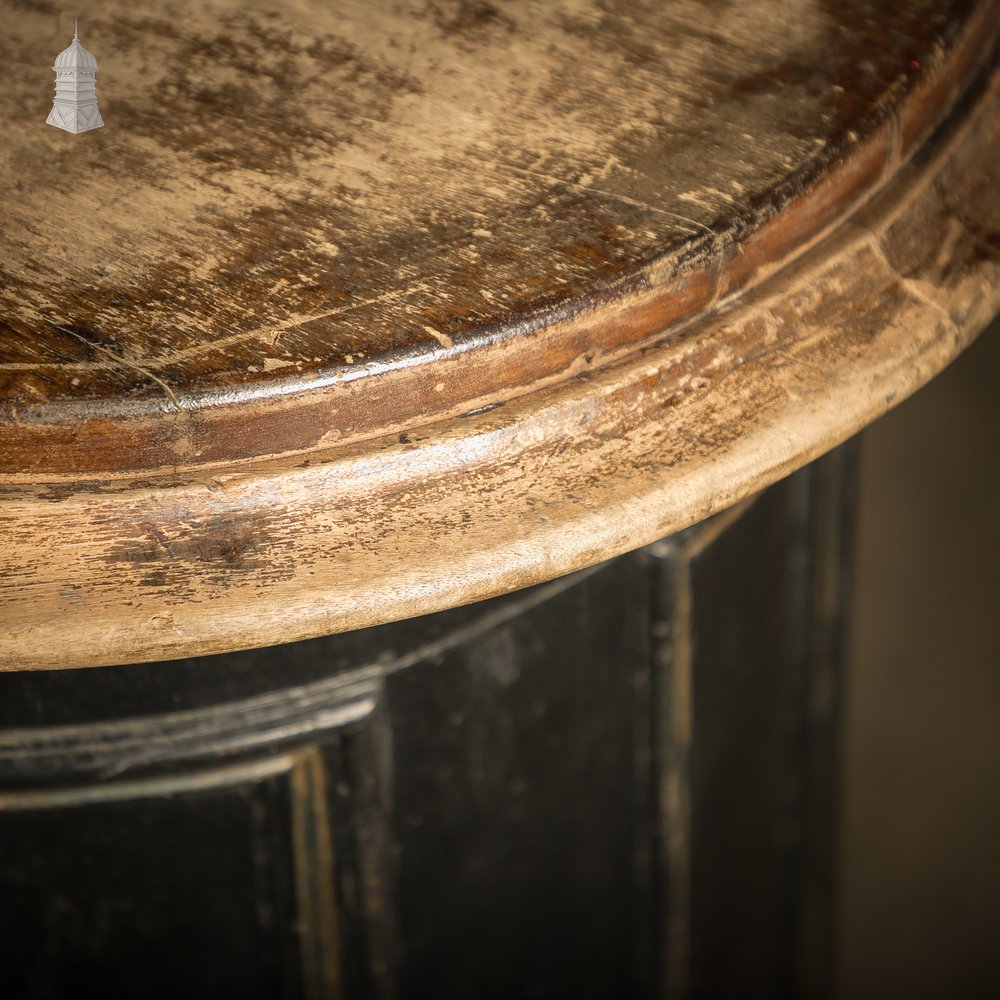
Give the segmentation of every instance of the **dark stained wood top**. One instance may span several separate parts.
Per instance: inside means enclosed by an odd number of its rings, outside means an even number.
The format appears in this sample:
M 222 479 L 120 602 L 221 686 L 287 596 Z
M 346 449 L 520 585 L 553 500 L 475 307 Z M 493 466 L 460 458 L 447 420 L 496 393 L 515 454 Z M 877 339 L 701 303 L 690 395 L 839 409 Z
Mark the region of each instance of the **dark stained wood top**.
M 81 40 L 99 58 L 98 93 L 106 128 L 76 136 L 45 126 L 54 56 L 69 41 L 70 23 L 48 7 L 5 1 L 0 50 L 9 97 L 0 175 L 5 188 L 0 241 L 0 470 L 16 474 L 106 474 L 206 464 L 298 451 L 480 408 L 602 361 L 741 289 L 868 194 L 948 107 L 957 73 L 981 58 L 993 29 L 989 5 L 957 0 L 648 3 L 264 2 L 138 4 L 111 0 L 83 20 Z M 606 322 L 606 305 L 654 285 L 657 297 L 616 324 Z M 459 365 L 433 364 L 470 351 Z
M 656 539 L 735 503 L 837 444 L 928 380 L 1000 310 L 1000 76 L 995 49 L 1000 9 L 992 0 L 515 3 L 239 2 L 104 3 L 81 22 L 81 40 L 96 56 L 103 129 L 73 136 L 46 125 L 54 56 L 70 41 L 71 24 L 47 5 L 0 0 L 0 52 L 8 95 L 0 167 L 0 670 L 160 659 L 284 641 L 408 617 L 531 585 Z

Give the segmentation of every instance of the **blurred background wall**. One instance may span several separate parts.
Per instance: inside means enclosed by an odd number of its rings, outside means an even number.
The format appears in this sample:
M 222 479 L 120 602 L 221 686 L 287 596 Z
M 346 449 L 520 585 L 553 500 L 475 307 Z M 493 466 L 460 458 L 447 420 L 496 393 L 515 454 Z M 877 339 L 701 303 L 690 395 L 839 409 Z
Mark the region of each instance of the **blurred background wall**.
M 938 379 L 866 431 L 862 446 L 856 602 L 846 696 L 840 846 L 839 995 L 847 1000 L 863 997 L 945 998 L 1000 996 L 1000 326 L 998 322 Z

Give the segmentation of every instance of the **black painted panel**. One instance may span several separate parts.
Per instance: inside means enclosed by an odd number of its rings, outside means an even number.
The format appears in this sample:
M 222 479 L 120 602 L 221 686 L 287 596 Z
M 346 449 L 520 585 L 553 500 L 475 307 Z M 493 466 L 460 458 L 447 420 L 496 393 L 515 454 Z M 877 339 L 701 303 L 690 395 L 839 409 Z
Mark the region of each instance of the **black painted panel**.
M 635 926 L 637 888 L 633 882 L 633 849 L 635 840 L 634 681 L 637 665 L 647 663 L 648 593 L 644 576 L 619 563 L 434 663 L 390 677 L 388 688 L 396 773 L 396 828 L 400 851 L 401 995 L 406 996 L 622 996 L 633 979 L 634 939 L 647 929 Z
M 0 814 L 0 993 L 3 998 L 139 997 L 173 999 L 187 995 L 253 998 L 300 996 L 299 953 L 295 933 L 289 791 L 286 775 L 257 782 L 192 793 L 179 788 L 125 789 L 128 798 L 72 805 L 55 798 L 48 808 L 4 809 Z
M 780 489 L 745 513 L 740 531 L 728 531 L 691 561 L 694 742 L 691 763 L 692 829 L 692 980 L 697 996 L 734 996 L 741 987 L 757 995 L 770 995 L 783 943 L 776 938 L 777 839 L 786 833 L 777 829 L 775 810 L 779 762 L 779 720 L 782 676 L 786 537 L 783 496 Z M 728 957 L 724 964 L 715 959 L 720 953 Z

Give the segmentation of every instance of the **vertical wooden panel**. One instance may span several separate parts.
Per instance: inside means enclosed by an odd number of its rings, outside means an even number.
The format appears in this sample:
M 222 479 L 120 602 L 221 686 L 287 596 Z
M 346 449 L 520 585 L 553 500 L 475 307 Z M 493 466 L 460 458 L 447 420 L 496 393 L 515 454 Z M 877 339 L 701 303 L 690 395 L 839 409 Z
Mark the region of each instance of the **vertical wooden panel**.
M 362 678 L 328 679 L 312 685 L 188 711 L 89 725 L 7 730 L 0 741 L 0 770 L 9 788 L 0 793 L 0 988 L 4 998 L 76 995 L 174 997 L 181 995 L 337 1000 L 344 995 L 388 996 L 387 944 L 379 929 L 391 911 L 388 886 L 375 884 L 389 873 L 385 831 L 385 728 L 377 723 L 378 686 Z M 271 753 L 246 758 L 263 741 Z
M 850 490 L 851 452 L 841 451 L 778 485 L 750 506 L 740 523 L 703 545 L 681 534 L 677 543 L 686 558 L 691 597 L 689 626 L 692 651 L 691 838 L 690 982 L 667 977 L 675 995 L 720 996 L 748 990 L 772 996 L 824 996 L 831 980 L 829 929 L 831 898 L 833 776 L 839 629 L 846 568 L 846 500 Z M 672 905 L 668 880 L 667 907 Z
M 32 795 L 6 795 L 0 803 L 0 995 L 7 997 L 87 996 L 172 998 L 189 994 L 193 984 L 205 995 L 269 998 L 301 996 L 296 926 L 287 771 L 284 767 L 261 775 L 259 768 L 228 768 L 214 773 L 137 781 L 95 789 L 50 790 Z
M 327 813 L 331 826 L 329 835 L 333 846 L 336 904 L 339 920 L 340 976 L 344 997 L 390 998 L 395 994 L 396 930 L 397 920 L 396 867 L 391 830 L 393 810 L 392 739 L 386 713 L 384 696 L 380 695 L 371 712 L 358 722 L 329 732 L 322 749 L 326 775 Z
M 397 802 L 396 833 L 400 847 L 401 995 L 406 996 L 609 996 L 633 980 L 634 938 L 648 929 L 635 926 L 635 863 L 634 678 L 648 661 L 648 597 L 646 577 L 627 562 L 613 564 L 436 661 L 389 677 L 388 703 L 393 723 Z

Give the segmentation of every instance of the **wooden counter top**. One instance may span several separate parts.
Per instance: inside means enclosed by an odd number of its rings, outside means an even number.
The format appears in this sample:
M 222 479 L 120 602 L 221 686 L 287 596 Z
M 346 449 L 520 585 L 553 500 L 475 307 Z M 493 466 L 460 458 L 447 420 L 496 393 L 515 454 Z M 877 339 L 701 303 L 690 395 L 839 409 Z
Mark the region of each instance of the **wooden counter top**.
M 530 585 L 635 547 L 733 504 L 851 435 L 940 370 L 1000 309 L 1000 207 L 997 200 L 1000 87 L 994 52 L 1000 9 L 991 2 L 849 2 L 456 4 L 173 3 L 147 9 L 113 1 L 80 25 L 81 40 L 98 58 L 97 91 L 106 128 L 76 136 L 45 126 L 55 54 L 69 42 L 70 22 L 0 0 L 7 30 L 0 41 L 11 96 L 0 162 L 0 606 L 0 668 L 71 666 L 156 659 L 278 642 L 407 617 Z

